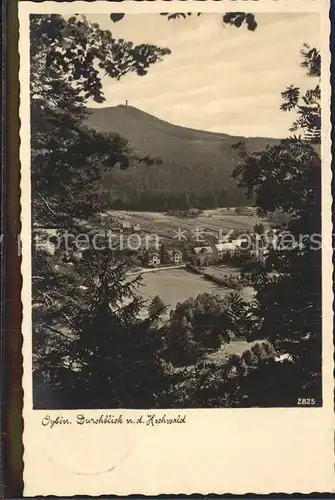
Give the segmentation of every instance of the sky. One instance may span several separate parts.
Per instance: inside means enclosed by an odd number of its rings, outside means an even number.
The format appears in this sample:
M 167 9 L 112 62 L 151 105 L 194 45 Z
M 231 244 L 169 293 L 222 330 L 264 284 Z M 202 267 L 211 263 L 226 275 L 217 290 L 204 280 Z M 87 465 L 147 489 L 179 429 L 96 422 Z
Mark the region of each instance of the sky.
M 318 14 L 301 13 L 256 13 L 258 27 L 253 33 L 243 25 L 239 28 L 223 25 L 221 14 L 207 14 L 169 21 L 163 16 L 156 14 L 128 14 L 119 22 L 113 24 L 108 15 L 91 14 L 87 16 L 88 20 L 98 23 L 101 28 L 110 30 L 115 38 L 121 38 L 137 43 L 148 43 L 170 48 L 171 54 L 164 57 L 163 61 L 150 67 L 148 74 L 142 77 L 133 74 L 127 75 L 118 82 L 107 77 L 102 81 L 106 100 L 103 105 L 89 104 L 92 106 L 113 106 L 127 103 L 171 123 L 198 129 L 244 136 L 283 137 L 287 136 L 294 117 L 292 113 L 280 112 L 281 93 L 290 83 L 307 89 L 315 84 L 300 66 L 300 51 L 304 43 L 319 47 L 320 27 Z

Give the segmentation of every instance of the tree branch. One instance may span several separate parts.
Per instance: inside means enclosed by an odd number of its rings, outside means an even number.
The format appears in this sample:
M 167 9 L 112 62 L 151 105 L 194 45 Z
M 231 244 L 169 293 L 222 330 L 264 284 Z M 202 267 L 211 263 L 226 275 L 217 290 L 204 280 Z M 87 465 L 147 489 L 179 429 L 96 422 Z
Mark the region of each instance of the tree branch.
M 57 329 L 49 325 L 45 324 L 44 325 L 45 327 L 49 329 L 55 333 L 56 333 L 61 336 L 68 339 L 69 340 L 74 341 L 74 338 L 61 332 Z
M 48 211 L 54 218 L 62 223 L 66 223 L 66 219 L 65 219 L 61 217 L 57 214 L 54 211 L 50 206 L 46 199 L 39 193 L 38 195 L 41 200 Z

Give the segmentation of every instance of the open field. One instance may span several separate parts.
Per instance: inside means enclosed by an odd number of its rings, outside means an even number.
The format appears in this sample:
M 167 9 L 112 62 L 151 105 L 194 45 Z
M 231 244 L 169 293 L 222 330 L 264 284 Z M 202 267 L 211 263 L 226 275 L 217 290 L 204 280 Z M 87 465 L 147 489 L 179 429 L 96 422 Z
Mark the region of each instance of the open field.
M 129 221 L 131 225 L 139 224 L 143 232 L 157 235 L 162 238 L 171 239 L 176 239 L 176 231 L 180 230 L 185 232 L 184 238 L 193 238 L 196 242 L 196 234 L 194 231 L 198 230 L 203 237 L 208 236 L 220 237 L 220 231 L 223 235 L 230 230 L 249 231 L 253 229 L 254 225 L 261 222 L 266 225 L 265 221 L 254 215 L 236 215 L 231 208 L 230 212 L 225 208 L 221 208 L 214 210 L 206 210 L 200 215 L 196 217 L 183 217 L 171 216 L 160 212 L 120 211 L 114 210 L 109 212 L 108 214 L 121 222 Z
M 221 287 L 199 275 L 193 274 L 183 269 L 177 269 L 173 270 L 168 270 L 146 273 L 143 275 L 142 284 L 140 291 L 141 295 L 148 301 L 152 300 L 155 295 L 159 295 L 168 308 L 167 313 L 172 309 L 174 309 L 177 303 L 185 301 L 190 297 L 195 297 L 199 294 L 204 293 L 210 293 L 217 294 L 223 297 L 234 291 L 228 288 Z M 208 360 L 217 363 L 222 363 L 231 354 L 240 354 L 252 346 L 245 340 L 239 339 L 232 341 L 215 352 L 207 356 Z M 253 296 L 247 286 L 246 289 L 241 291 L 242 296 L 247 300 Z
M 173 309 L 178 302 L 182 302 L 186 300 L 190 297 L 194 297 L 202 293 L 214 293 L 223 297 L 233 290 L 221 287 L 212 282 L 205 279 L 201 276 L 194 274 L 183 269 L 177 269 L 173 270 L 165 270 L 143 274 L 142 285 L 139 290 L 140 294 L 148 301 L 152 300 L 158 294 L 169 309 Z
M 216 351 L 207 355 L 206 358 L 207 360 L 218 364 L 224 362 L 226 358 L 233 354 L 241 355 L 245 351 L 251 348 L 254 342 L 248 342 L 245 340 L 233 340 L 228 344 L 226 344 Z

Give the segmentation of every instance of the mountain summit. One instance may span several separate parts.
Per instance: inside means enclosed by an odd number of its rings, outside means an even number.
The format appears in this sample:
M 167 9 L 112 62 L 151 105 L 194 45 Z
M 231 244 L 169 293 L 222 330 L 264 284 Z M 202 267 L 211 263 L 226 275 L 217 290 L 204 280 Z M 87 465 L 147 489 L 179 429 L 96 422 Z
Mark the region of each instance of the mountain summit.
M 86 124 L 97 131 L 107 133 L 116 133 L 128 139 L 131 148 L 140 155 L 159 158 L 162 163 L 149 166 L 142 164 L 124 171 L 111 172 L 106 181 L 105 187 L 112 190 L 117 207 L 146 210 L 165 210 L 171 208 L 183 209 L 188 207 L 211 208 L 218 206 L 231 206 L 245 204 L 246 198 L 230 175 L 238 160 L 238 151 L 231 147 L 243 139 L 249 151 L 264 149 L 265 145 L 277 142 L 277 140 L 262 138 L 247 138 L 193 129 L 171 124 L 150 114 L 128 105 L 117 105 L 119 106 L 89 109 Z

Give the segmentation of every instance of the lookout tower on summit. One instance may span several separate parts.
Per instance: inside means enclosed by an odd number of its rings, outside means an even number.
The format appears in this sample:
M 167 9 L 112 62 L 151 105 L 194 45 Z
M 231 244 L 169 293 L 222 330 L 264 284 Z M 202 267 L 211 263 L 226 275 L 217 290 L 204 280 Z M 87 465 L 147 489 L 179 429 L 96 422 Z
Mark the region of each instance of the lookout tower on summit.
M 125 100 L 125 104 L 127 107 L 128 103 L 128 100 Z

